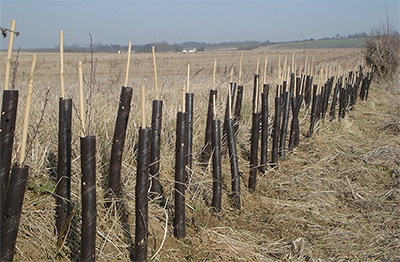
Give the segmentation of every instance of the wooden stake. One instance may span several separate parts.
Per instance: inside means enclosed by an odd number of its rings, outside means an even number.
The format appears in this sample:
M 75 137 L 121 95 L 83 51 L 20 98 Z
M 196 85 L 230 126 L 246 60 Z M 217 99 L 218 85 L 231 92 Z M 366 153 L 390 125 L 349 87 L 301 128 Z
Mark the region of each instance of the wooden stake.
M 14 37 L 16 24 L 16 20 L 11 20 L 11 26 L 10 30 L 11 30 L 9 37 L 9 42 L 7 56 L 5 72 L 5 81 L 4 90 L 8 90 L 9 82 L 10 66 L 11 62 L 11 58 L 13 46 Z
M 314 75 L 313 74 L 314 64 L 314 55 L 313 55 L 311 64 L 310 69 L 311 67 L 311 72 L 310 76 Z
M 232 119 L 232 108 L 231 93 L 231 87 L 229 84 L 228 89 L 228 107 L 229 119 Z M 233 72 L 233 70 L 230 71 Z
M 306 76 L 305 74 L 302 76 L 301 83 L 300 95 L 304 95 L 305 91 L 304 92 L 305 86 L 305 82 Z
M 263 78 L 263 82 L 264 86 L 266 84 L 267 72 L 268 59 L 266 55 L 265 61 L 264 72 Z
M 183 83 L 182 90 L 182 112 L 185 113 L 186 111 L 186 97 L 185 99 L 186 90 L 185 83 Z
M 319 80 L 319 82 L 317 90 L 317 94 L 319 94 L 321 90 L 322 86 L 323 76 L 324 71 L 323 73 L 323 66 L 320 71 Z
M 242 67 L 242 61 L 243 51 L 241 51 L 240 55 L 239 70 L 238 87 L 241 83 L 241 79 Z
M 214 118 L 216 118 L 216 96 L 214 92 L 213 97 L 213 108 Z
M 129 41 L 128 50 L 128 55 L 127 62 L 126 71 L 125 82 L 124 86 L 127 87 L 128 87 L 128 83 L 129 71 L 130 65 L 131 49 L 131 41 Z
M 153 62 L 154 67 L 155 83 L 155 90 L 156 100 L 158 100 L 158 92 L 157 77 L 156 61 L 155 56 L 155 48 L 156 47 L 152 46 Z
M 145 113 L 145 87 L 143 84 L 141 87 L 141 127 L 142 129 L 146 128 Z
M 23 164 L 25 159 L 27 136 L 29 120 L 29 116 L 32 97 L 34 78 L 37 56 L 35 53 L 33 56 L 32 54 L 32 60 L 30 74 L 27 87 L 27 93 L 25 109 L 24 117 L 23 122 L 23 126 L 21 140 L 21 145 L 19 159 L 19 164 Z
M 256 78 L 256 91 L 255 102 L 254 113 L 257 113 L 258 111 L 258 104 L 259 88 L 259 78 Z M 258 71 L 259 61 L 258 59 L 257 66 L 257 73 Z
M 85 118 L 84 103 L 83 84 L 82 62 L 83 61 L 79 61 L 78 64 L 78 72 L 79 90 L 79 95 L 80 113 L 81 131 L 81 137 L 84 137 L 85 135 Z
M 257 65 L 256 74 L 259 74 L 259 57 L 257 60 Z
M 231 68 L 230 77 L 230 83 L 233 83 L 233 67 Z
M 282 74 L 281 69 L 281 55 L 279 55 L 278 62 L 278 77 L 280 81 L 278 82 L 282 82 L 282 76 L 281 72 Z
M 307 64 L 308 60 L 308 56 L 306 56 L 305 59 L 304 71 L 304 75 L 307 75 L 308 69 Z
M 285 56 L 284 64 L 283 65 L 282 80 L 283 80 L 287 73 L 286 74 L 287 66 L 287 56 Z
M 60 30 L 60 76 L 61 94 L 61 98 L 63 98 L 65 97 L 64 90 L 64 65 L 63 56 L 64 52 L 63 35 L 63 30 Z
M 185 92 L 189 93 L 190 91 L 189 92 L 190 88 L 190 64 L 188 64 L 187 71 L 187 91 Z
M 213 74 L 213 78 L 212 89 L 215 90 L 215 84 L 216 70 L 217 59 L 215 57 L 214 59 L 214 65 Z
M 292 57 L 292 68 L 291 66 L 292 70 L 295 68 L 295 56 L 293 52 Z

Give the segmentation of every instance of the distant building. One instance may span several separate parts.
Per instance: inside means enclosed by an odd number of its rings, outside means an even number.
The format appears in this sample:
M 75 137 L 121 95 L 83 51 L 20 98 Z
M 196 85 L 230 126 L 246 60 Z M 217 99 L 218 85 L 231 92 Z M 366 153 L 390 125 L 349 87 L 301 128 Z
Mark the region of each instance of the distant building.
M 126 50 L 118 50 L 117 53 L 120 54 L 128 54 L 128 51 Z M 134 53 L 136 51 L 132 50 L 131 49 L 131 53 Z
M 192 48 L 194 49 L 183 49 L 182 52 L 185 53 L 195 53 L 197 51 L 196 48 Z

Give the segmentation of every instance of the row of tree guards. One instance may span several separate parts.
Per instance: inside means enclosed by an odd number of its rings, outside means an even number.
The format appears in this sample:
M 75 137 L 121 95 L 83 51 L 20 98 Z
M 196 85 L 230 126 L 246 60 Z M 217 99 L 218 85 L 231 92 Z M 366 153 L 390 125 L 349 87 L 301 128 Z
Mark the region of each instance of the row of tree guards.
M 313 70 L 314 59 L 308 64 L 305 57 L 304 69 L 298 68 L 293 55 L 292 65 L 288 66 L 286 57 L 282 68 L 279 56 L 278 76 L 279 80 L 275 95 L 275 113 L 269 112 L 269 93 L 272 88 L 267 82 L 267 58 L 260 88 L 259 60 L 254 77 L 248 188 L 252 192 L 256 191 L 258 172 L 265 172 L 269 169 L 278 169 L 279 158 L 286 158 L 288 153 L 298 146 L 300 141 L 299 113 L 310 111 L 310 124 L 306 136 L 311 137 L 316 129 L 318 121 L 341 119 L 353 108 L 359 96 L 362 100 L 367 100 L 373 72 L 366 72 L 362 64 L 354 70 L 343 71 L 342 67 L 321 69 L 319 75 L 315 76 Z M 241 82 L 242 58 L 241 52 L 238 83 L 233 82 L 233 70 L 228 88 L 224 120 L 221 133 L 221 122 L 217 108 L 217 90 L 215 86 L 216 58 L 214 64 L 212 89 L 210 90 L 205 131 L 205 140 L 197 161 L 204 168 L 212 165 L 213 190 L 211 205 L 213 212 L 218 216 L 222 209 L 222 167 L 223 155 L 227 153 L 230 163 L 231 179 L 230 204 L 236 209 L 241 209 L 240 171 L 236 141 L 240 123 L 244 89 Z M 28 83 L 28 92 L 19 161 L 11 167 L 12 154 L 18 99 L 18 93 L 14 86 L 8 91 L 8 76 L 3 94 L 1 125 L 1 184 L 1 240 L 0 244 L 1 260 L 8 261 L 13 259 L 22 205 L 29 169 L 25 162 L 27 127 L 36 59 L 33 55 L 31 72 Z M 151 125 L 147 126 L 145 116 L 145 86 L 141 87 L 141 123 L 139 131 L 135 196 L 135 242 L 134 257 L 135 261 L 147 261 L 148 225 L 148 199 L 152 199 L 161 206 L 167 207 L 160 176 L 162 113 L 163 101 L 158 98 L 157 73 L 154 46 L 153 57 L 155 85 L 155 99 L 153 99 Z M 90 121 L 86 126 L 85 119 L 82 73 L 82 62 L 78 62 L 78 76 L 80 93 L 79 100 L 80 105 L 79 116 L 81 128 L 81 194 L 82 200 L 81 261 L 95 261 L 95 247 L 97 207 L 96 196 L 96 137 L 90 134 Z M 186 237 L 185 190 L 190 180 L 193 162 L 193 138 L 194 94 L 190 92 L 190 63 L 187 72 L 187 83 L 182 86 L 182 109 L 177 113 L 175 155 L 174 236 L 179 239 Z M 68 237 L 71 221 L 74 214 L 70 198 L 71 170 L 71 141 L 72 99 L 65 97 L 63 74 L 63 32 L 60 30 L 60 72 L 61 94 L 59 102 L 59 128 L 56 200 L 56 223 L 59 249 Z M 131 43 L 129 45 L 125 83 L 121 90 L 114 134 L 112 144 L 106 203 L 108 207 L 120 204 L 121 194 L 121 170 L 125 140 L 129 118 L 133 89 L 128 86 L 128 76 L 130 63 Z M 12 43 L 9 47 L 7 63 L 11 62 Z M 268 126 L 272 119 L 272 129 Z M 269 149 L 269 140 L 273 143 Z M 15 22 L 11 29 L 15 30 Z

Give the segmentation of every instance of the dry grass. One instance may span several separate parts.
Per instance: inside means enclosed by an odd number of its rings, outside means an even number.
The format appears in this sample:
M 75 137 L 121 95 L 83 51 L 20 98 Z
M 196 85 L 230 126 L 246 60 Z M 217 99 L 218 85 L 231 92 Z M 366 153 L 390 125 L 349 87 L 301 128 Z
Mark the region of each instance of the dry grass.
M 398 132 L 400 113 L 399 93 L 387 96 L 390 84 L 372 84 L 368 101 L 358 103 L 345 120 L 320 123 L 313 138 L 301 137 L 300 144 L 286 159 L 281 161 L 279 171 L 271 170 L 259 176 L 256 194 L 246 190 L 249 168 L 248 157 L 252 81 L 258 56 L 262 61 L 266 54 L 275 74 L 279 54 L 291 58 L 292 51 L 258 49 L 244 52 L 244 74 L 245 92 L 242 121 L 238 138 L 239 164 L 243 175 L 241 184 L 243 209 L 237 212 L 229 206 L 230 176 L 228 159 L 223 159 L 224 188 L 222 213 L 219 220 L 210 211 L 212 176 L 210 170 L 203 170 L 195 161 L 187 192 L 187 238 L 180 242 L 173 237 L 172 221 L 173 213 L 151 203 L 149 214 L 149 258 L 158 252 L 152 261 L 239 261 L 364 260 L 368 261 L 383 260 L 394 261 L 400 259 L 400 143 Z M 124 79 L 125 56 L 114 54 L 94 54 L 97 59 L 91 130 L 97 137 L 97 189 L 98 211 L 97 258 L 102 261 L 130 260 L 134 238 L 134 193 L 136 166 L 134 155 L 139 117 L 139 86 L 143 84 L 148 88 L 148 116 L 150 117 L 153 83 L 152 58 L 150 54 L 133 54 L 132 59 L 130 84 L 135 89 L 124 155 L 122 176 L 123 188 L 122 205 L 113 205 L 111 209 L 104 208 L 104 186 L 108 171 L 112 139 L 120 89 Z M 38 67 L 34 89 L 34 96 L 30 134 L 41 113 L 45 91 L 51 90 L 45 117 L 28 158 L 30 173 L 17 242 L 16 261 L 60 260 L 65 261 L 78 259 L 80 227 L 80 176 L 79 125 L 77 115 L 73 114 L 73 161 L 71 197 L 75 210 L 69 241 L 63 246 L 59 255 L 55 233 L 55 201 L 54 196 L 55 182 L 49 174 L 48 167 L 57 150 L 59 78 L 58 78 L 58 54 L 39 54 Z M 239 52 L 218 51 L 193 54 L 169 53 L 157 54 L 160 97 L 164 102 L 162 141 L 161 178 L 169 204 L 173 204 L 175 121 L 180 102 L 180 88 L 186 77 L 186 66 L 190 61 L 192 70 L 192 85 L 195 95 L 194 153 L 199 152 L 203 144 L 208 95 L 212 82 L 213 57 L 218 58 L 218 115 L 222 119 L 231 65 L 238 69 Z M 307 50 L 307 56 L 315 55 L 315 64 L 343 65 L 344 69 L 354 65 L 363 57 L 360 49 L 322 50 Z M 77 60 L 83 60 L 86 82 L 89 77 L 90 54 L 65 54 L 65 76 L 66 94 L 77 102 Z M 20 98 L 15 148 L 17 152 L 20 144 L 20 130 L 30 55 L 22 52 L 17 80 Z M 300 114 L 302 134 L 308 129 L 309 116 L 304 109 Z M 303 61 L 303 51 L 294 49 L 297 61 Z M 275 81 L 269 68 L 269 82 Z M 271 94 L 270 110 L 273 105 Z

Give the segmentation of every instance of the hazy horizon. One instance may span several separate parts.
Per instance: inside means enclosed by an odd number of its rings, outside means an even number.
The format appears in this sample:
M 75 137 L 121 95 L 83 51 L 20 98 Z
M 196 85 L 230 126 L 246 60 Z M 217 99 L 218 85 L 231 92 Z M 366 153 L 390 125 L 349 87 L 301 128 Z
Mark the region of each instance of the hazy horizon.
M 94 43 L 127 45 L 129 41 L 138 45 L 165 41 L 170 44 L 194 41 L 199 42 L 215 43 L 235 41 L 269 41 L 274 42 L 291 41 L 314 38 L 332 37 L 337 34 L 344 35 L 366 32 L 382 23 L 386 24 L 386 9 L 393 29 L 399 31 L 400 1 L 371 0 L 333 1 L 329 0 L 311 1 L 294 0 L 290 1 L 230 1 L 226 0 L 210 1 L 151 1 L 136 1 L 132 0 L 118 1 L 71 0 L 51 1 L 42 0 L 38 1 L 0 0 L 0 27 L 10 28 L 10 19 L 17 20 L 16 30 L 22 34 L 14 39 L 14 48 L 28 49 L 33 48 L 51 48 L 59 44 L 59 31 L 64 30 L 64 45 L 86 45 L 90 43 L 89 32 L 93 37 Z M 6 49 L 8 45 L 8 38 L 1 38 L 0 49 Z

